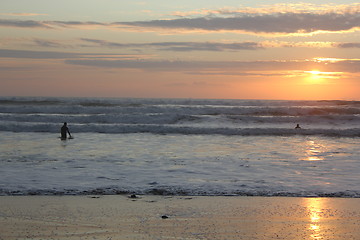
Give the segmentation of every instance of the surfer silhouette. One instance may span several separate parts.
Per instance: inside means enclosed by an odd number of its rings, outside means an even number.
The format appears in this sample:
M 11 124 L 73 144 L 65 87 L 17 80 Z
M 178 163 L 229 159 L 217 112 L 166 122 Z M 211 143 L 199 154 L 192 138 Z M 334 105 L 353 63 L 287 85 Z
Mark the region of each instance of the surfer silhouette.
M 61 128 L 61 139 L 63 140 L 67 139 L 67 133 L 68 133 L 70 138 L 72 138 L 71 134 L 68 127 L 67 126 L 67 122 L 64 122 L 63 126 Z
M 298 123 L 295 128 L 296 129 L 301 129 L 300 125 Z

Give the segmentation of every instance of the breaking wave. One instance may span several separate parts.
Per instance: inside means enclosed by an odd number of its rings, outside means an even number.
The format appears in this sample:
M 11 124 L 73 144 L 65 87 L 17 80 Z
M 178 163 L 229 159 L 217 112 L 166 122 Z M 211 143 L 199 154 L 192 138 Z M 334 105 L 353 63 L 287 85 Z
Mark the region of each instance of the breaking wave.
M 46 132 L 57 133 L 62 122 L 68 122 L 72 132 L 125 133 L 182 134 L 210 134 L 233 135 L 266 135 L 285 136 L 298 134 L 303 135 L 318 135 L 355 137 L 360 136 L 360 102 L 356 101 L 276 101 L 254 100 L 204 100 L 182 99 L 104 99 L 70 98 L 7 98 L 0 98 L 0 131 L 23 132 Z M 302 126 L 301 130 L 294 131 L 294 125 L 298 123 Z

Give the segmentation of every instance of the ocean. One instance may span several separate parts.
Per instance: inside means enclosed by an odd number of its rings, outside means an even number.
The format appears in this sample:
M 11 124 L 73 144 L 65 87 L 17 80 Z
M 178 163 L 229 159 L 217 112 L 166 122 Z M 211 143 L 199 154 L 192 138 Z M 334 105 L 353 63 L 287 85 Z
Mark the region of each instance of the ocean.
M 360 101 L 302 101 L 248 100 L 172 99 L 141 99 L 0 97 L 0 195 L 74 195 L 97 194 L 146 194 L 169 195 L 284 196 L 313 197 L 360 197 Z M 74 139 L 60 140 L 60 130 L 63 122 L 67 122 Z M 298 123 L 302 129 L 294 129 Z

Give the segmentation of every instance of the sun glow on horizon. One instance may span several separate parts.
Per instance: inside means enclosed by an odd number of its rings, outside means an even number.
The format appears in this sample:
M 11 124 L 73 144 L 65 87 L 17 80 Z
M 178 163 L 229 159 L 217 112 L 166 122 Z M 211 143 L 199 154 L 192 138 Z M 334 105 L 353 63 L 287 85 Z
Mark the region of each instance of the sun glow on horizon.
M 322 84 L 326 81 L 324 81 L 324 77 L 322 76 L 324 76 L 323 72 L 322 72 L 318 70 L 314 70 L 310 71 L 306 71 L 304 72 L 308 74 L 307 81 L 308 84 Z
M 316 70 L 312 70 L 314 71 L 306 71 L 309 73 L 314 75 L 318 75 L 322 73 L 323 72 Z
M 306 83 L 309 84 L 330 84 L 330 81 L 328 80 L 334 79 L 338 79 L 345 73 L 341 72 L 325 72 L 318 70 L 312 70 L 310 71 L 304 71 L 304 73 L 306 77 Z

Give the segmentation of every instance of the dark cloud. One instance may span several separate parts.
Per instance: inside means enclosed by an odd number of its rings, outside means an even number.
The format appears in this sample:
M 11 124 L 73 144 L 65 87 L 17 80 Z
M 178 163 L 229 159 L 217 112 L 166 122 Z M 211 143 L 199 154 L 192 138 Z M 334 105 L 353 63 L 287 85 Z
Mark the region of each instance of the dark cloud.
M 81 38 L 81 40 L 90 43 L 95 44 L 97 46 L 112 48 L 126 48 L 135 46 L 137 44 L 124 44 L 112 42 L 104 40 L 94 39 L 85 38 Z M 88 45 L 87 47 L 89 47 Z
M 272 76 L 286 76 L 289 74 L 285 73 L 276 73 L 270 72 L 272 73 L 251 72 L 240 72 L 232 71 L 234 72 L 229 71 L 225 72 L 220 71 L 216 71 L 210 72 L 212 71 L 202 72 L 197 72 L 193 71 L 195 72 L 187 72 L 187 74 L 196 75 L 210 75 L 233 76 Z
M 42 28 L 53 29 L 56 27 L 69 28 L 73 27 L 90 26 L 108 26 L 108 24 L 104 23 L 94 22 L 88 21 L 90 22 L 72 21 L 43 21 L 23 20 L 18 20 L 0 19 L 0 26 L 9 27 L 30 28 Z
M 189 52 L 192 51 L 215 51 L 219 52 L 228 51 L 254 50 L 258 50 L 270 48 L 294 48 L 298 47 L 317 48 L 360 48 L 360 43 L 353 42 L 351 43 L 343 43 L 335 42 L 331 43 L 327 42 L 305 42 L 301 43 L 295 42 L 227 42 L 162 42 L 136 43 L 121 43 L 98 39 L 81 38 L 82 43 L 75 41 L 71 41 L 72 45 L 67 41 L 43 39 L 36 38 L 31 40 L 37 46 L 49 48 L 63 48 L 96 47 L 118 49 L 128 49 L 141 52 L 145 50 L 152 49 L 159 51 Z
M 11 27 L 30 28 L 52 28 L 52 27 L 45 23 L 40 21 L 26 20 L 14 20 L 0 19 L 0 26 Z
M 45 51 L 36 51 L 22 50 L 18 50 L 0 49 L 0 57 L 5 58 L 21 58 L 42 59 L 64 59 L 78 57 L 81 55 L 74 53 L 59 52 Z
M 252 71 L 269 71 L 281 69 L 302 69 L 303 65 L 308 62 L 301 62 L 289 61 L 285 62 L 271 61 L 256 61 L 252 62 L 230 61 L 164 61 L 142 60 L 135 61 L 119 60 L 111 60 L 75 59 L 71 59 L 66 61 L 68 64 L 83 65 L 100 67 L 119 68 L 129 68 L 149 70 L 155 70 L 180 71 L 184 70 L 189 71 L 195 69 L 196 71 L 217 69 L 221 70 L 226 69 L 232 69 Z
M 166 42 L 144 43 L 130 43 L 124 44 L 95 39 L 82 38 L 81 40 L 103 47 L 116 48 L 156 48 L 157 50 L 168 51 L 177 51 L 181 52 L 194 51 L 227 51 L 250 50 L 254 50 L 263 48 L 260 43 L 253 42 L 231 43 L 204 42 Z
M 190 72 L 194 75 L 194 72 L 211 71 L 234 71 L 235 68 L 237 72 L 264 71 L 310 71 L 317 68 L 319 71 L 338 72 L 360 72 L 360 60 L 344 60 L 337 62 L 320 62 L 304 60 L 305 61 L 255 61 L 251 62 L 231 61 L 162 61 L 140 60 L 136 61 L 132 60 L 112 60 L 90 59 L 68 59 L 66 63 L 75 65 L 79 65 L 108 68 L 127 68 L 156 71 L 177 71 Z
M 66 28 L 67 27 L 73 27 L 90 26 L 107 26 L 110 24 L 97 22 L 91 21 L 84 22 L 78 21 L 52 21 L 47 23 L 62 27 Z
M 43 47 L 56 48 L 60 48 L 69 47 L 65 45 L 58 42 L 59 41 L 55 41 L 40 39 L 34 39 L 33 42 L 38 46 Z
M 212 16 L 193 18 L 183 18 L 168 20 L 137 21 L 131 22 L 121 22 L 105 23 L 90 21 L 86 22 L 76 21 L 50 21 L 12 20 L 0 19 L 0 26 L 30 28 L 54 28 L 59 27 L 64 28 L 92 26 L 98 27 L 100 26 L 116 28 L 126 27 L 145 28 L 157 28 L 177 30 L 182 29 L 191 30 L 214 31 L 242 31 L 256 33 L 281 33 L 285 34 L 296 33 L 309 33 L 317 31 L 329 31 L 333 32 L 340 31 L 345 31 L 357 28 L 360 28 L 360 14 L 357 11 L 344 13 L 299 13 L 295 12 L 281 13 L 255 14 L 235 14 L 231 16 L 224 17 Z M 181 51 L 186 49 L 186 47 L 177 49 Z
M 328 64 L 326 67 L 327 71 L 348 72 L 356 73 L 360 72 L 360 60 L 348 60 L 344 61 L 340 61 L 335 63 Z
M 80 59 L 85 58 L 90 59 L 88 58 L 94 59 L 115 58 L 119 59 L 124 58 L 128 59 L 130 58 L 134 58 L 138 57 L 136 55 L 128 54 L 115 54 L 93 53 L 78 53 L 66 52 L 44 51 L 38 51 L 20 50 L 0 49 L 0 58 L 18 58 L 41 59 Z
M 316 31 L 340 31 L 349 30 L 360 26 L 360 13 L 345 13 L 345 14 L 329 13 L 322 14 L 316 13 L 278 13 L 276 14 L 244 14 L 239 16 L 229 17 L 211 17 L 187 18 L 168 20 L 139 21 L 135 22 L 119 22 L 115 24 L 130 26 L 148 28 L 182 29 L 194 30 L 219 31 L 243 31 L 259 33 L 308 33 Z
M 331 59 L 327 61 L 315 59 L 312 61 L 307 60 L 299 61 L 170 61 L 166 60 L 160 61 L 144 59 L 142 60 L 134 60 L 141 58 L 141 55 L 90 53 L 79 53 L 47 51 L 36 51 L 18 50 L 0 49 L 0 58 L 13 58 L 36 59 L 58 59 L 63 61 L 67 64 L 105 68 L 134 69 L 153 71 L 177 71 L 191 73 L 191 74 L 208 72 L 212 74 L 226 73 L 232 75 L 241 72 L 255 72 L 259 71 L 268 72 L 285 71 L 311 71 L 314 69 L 325 72 L 351 72 L 355 73 L 360 72 L 360 60 L 356 59 L 342 60 L 335 61 Z
M 360 48 L 360 43 L 341 43 L 337 44 L 337 47 L 342 48 Z
M 70 59 L 65 61 L 66 63 L 76 65 L 81 65 L 98 67 L 115 68 L 128 68 L 137 69 L 150 70 L 171 71 L 175 71 L 183 69 L 194 69 L 204 67 L 202 62 L 198 62 L 172 61 L 154 61 L 140 60 L 136 61 L 130 60 L 132 61 L 124 60 L 107 60 L 95 59 L 97 60 L 91 59 Z
M 155 46 L 159 46 L 163 47 L 159 50 L 176 51 L 182 51 L 180 52 L 187 51 L 228 51 L 249 50 L 253 50 L 262 49 L 261 45 L 255 42 L 230 43 L 203 42 L 165 42 L 163 43 L 154 43 L 150 45 Z

